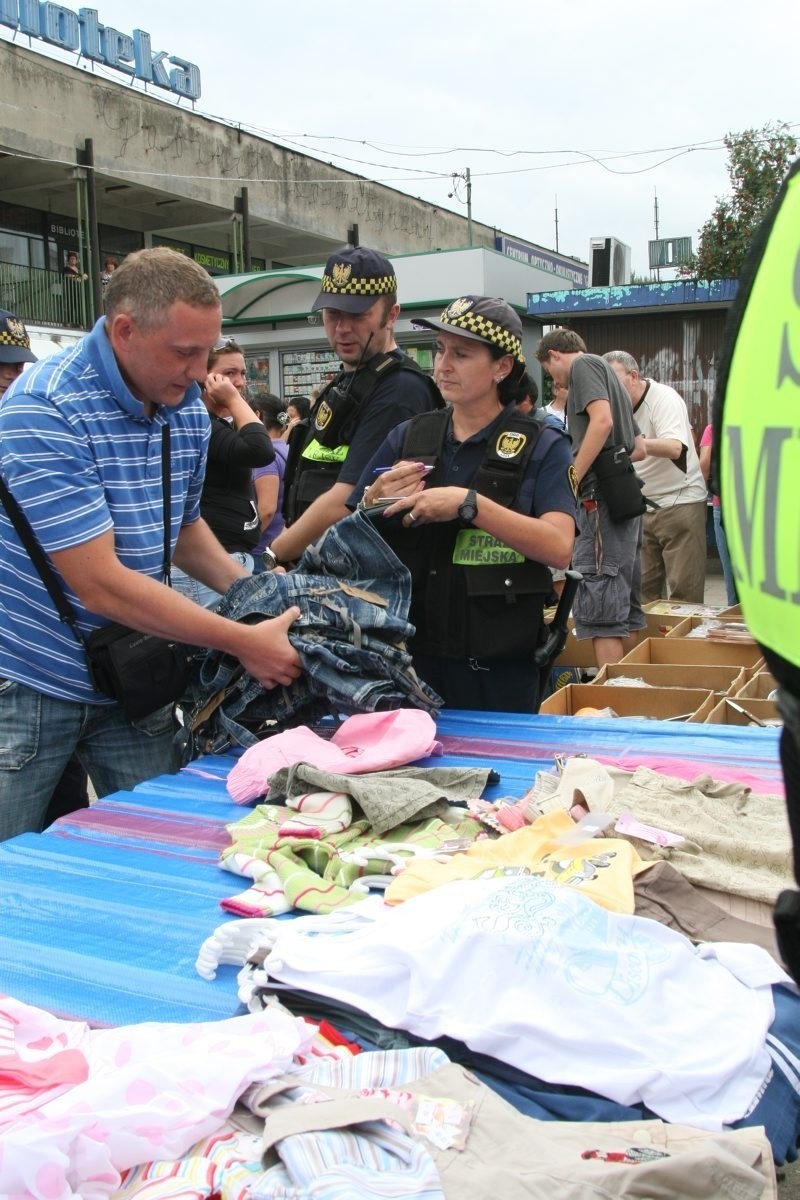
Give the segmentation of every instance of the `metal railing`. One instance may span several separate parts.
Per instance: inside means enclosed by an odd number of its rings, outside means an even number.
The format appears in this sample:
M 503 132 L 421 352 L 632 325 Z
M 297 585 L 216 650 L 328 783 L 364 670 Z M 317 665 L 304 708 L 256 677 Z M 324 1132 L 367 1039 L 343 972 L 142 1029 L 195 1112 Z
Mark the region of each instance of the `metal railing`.
M 25 321 L 35 324 L 55 325 L 69 328 L 88 329 L 91 324 L 88 306 L 88 287 L 89 281 L 62 275 L 50 270 L 23 266 L 0 261 L 0 307 L 7 309 Z

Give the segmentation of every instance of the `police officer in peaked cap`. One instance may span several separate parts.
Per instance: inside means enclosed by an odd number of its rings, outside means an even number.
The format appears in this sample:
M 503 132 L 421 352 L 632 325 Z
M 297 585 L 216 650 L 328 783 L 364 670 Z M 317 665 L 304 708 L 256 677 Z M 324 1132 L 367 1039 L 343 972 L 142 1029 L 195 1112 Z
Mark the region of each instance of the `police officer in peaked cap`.
M 23 321 L 13 313 L 4 309 L 0 309 L 0 397 L 2 397 L 14 381 L 23 371 L 27 363 L 34 363 L 38 360 L 31 350 L 30 339 Z
M 400 310 L 397 297 L 397 279 L 393 265 L 383 254 L 366 247 L 345 248 L 329 256 L 313 308 L 321 311 L 326 337 L 342 363 L 339 372 L 318 397 L 308 423 L 292 430 L 284 489 L 287 526 L 270 547 L 280 563 L 293 562 L 336 521 L 349 513 L 345 502 L 370 458 L 389 432 L 400 422 L 443 405 L 433 381 L 396 345 L 395 326 Z

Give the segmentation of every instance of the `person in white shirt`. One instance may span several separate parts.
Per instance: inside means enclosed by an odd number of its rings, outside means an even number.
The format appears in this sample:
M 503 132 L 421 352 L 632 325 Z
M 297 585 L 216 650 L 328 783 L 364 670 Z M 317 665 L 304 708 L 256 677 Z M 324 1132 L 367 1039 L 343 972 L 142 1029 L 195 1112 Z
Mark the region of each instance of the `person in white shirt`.
M 569 387 L 560 383 L 553 382 L 552 389 L 552 399 L 550 403 L 545 406 L 544 412 L 555 420 L 559 422 L 562 427 L 566 427 L 566 407 Z
M 703 604 L 707 553 L 706 530 L 707 489 L 701 470 L 685 401 L 673 388 L 641 375 L 637 361 L 626 351 L 614 350 L 603 356 L 618 376 L 630 398 L 636 422 L 644 436 L 646 457 L 636 463 L 636 471 L 642 480 L 645 497 L 660 506 L 644 515 L 642 553 L 642 603 L 667 598 Z

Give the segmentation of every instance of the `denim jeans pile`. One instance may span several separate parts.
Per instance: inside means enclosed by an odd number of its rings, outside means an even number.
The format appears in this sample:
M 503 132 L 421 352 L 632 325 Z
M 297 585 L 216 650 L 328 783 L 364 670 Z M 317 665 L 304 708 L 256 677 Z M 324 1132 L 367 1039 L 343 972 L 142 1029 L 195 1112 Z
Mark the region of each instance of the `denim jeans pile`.
M 288 634 L 302 661 L 303 673 L 291 686 L 266 690 L 231 657 L 212 650 L 196 660 L 190 692 L 196 714 L 223 688 L 225 696 L 195 733 L 196 748 L 218 751 L 233 743 L 248 747 L 267 735 L 296 724 L 313 722 L 324 716 L 388 710 L 411 705 L 433 712 L 443 703 L 440 698 L 414 671 L 406 643 L 414 631 L 407 619 L 411 591 L 410 574 L 387 545 L 368 516 L 358 511 L 330 528 L 318 542 L 309 547 L 291 573 L 263 573 L 236 581 L 224 596 L 216 611 L 230 619 L 250 622 L 277 615 L 293 604 L 302 612 Z

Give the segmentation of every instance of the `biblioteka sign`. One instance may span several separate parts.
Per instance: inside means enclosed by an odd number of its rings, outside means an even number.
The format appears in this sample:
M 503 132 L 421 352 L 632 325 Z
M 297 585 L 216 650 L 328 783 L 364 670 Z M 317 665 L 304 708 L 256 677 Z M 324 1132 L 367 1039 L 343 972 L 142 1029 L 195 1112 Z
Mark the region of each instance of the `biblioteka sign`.
M 0 24 L 105 65 L 140 80 L 166 89 L 180 97 L 197 100 L 201 92 L 200 71 L 196 65 L 166 52 L 152 52 L 150 34 L 137 28 L 129 35 L 99 22 L 97 9 L 82 8 L 76 13 L 62 5 L 38 0 L 0 0 Z M 165 63 L 173 64 L 169 70 Z

